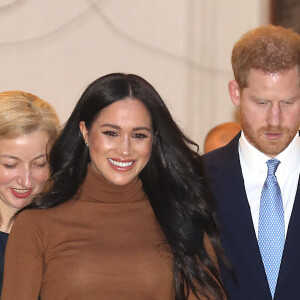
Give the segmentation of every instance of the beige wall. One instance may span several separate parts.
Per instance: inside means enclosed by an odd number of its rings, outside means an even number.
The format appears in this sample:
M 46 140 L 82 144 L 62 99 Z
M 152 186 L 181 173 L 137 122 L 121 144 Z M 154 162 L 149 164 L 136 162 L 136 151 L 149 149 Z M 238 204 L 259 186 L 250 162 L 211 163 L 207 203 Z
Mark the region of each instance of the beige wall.
M 233 44 L 239 36 L 247 30 L 267 22 L 267 0 L 253 0 L 249 1 L 233 0 L 162 0 L 158 1 L 148 0 L 50 0 L 1 0 L 0 8 L 0 91 L 18 89 L 32 92 L 49 101 L 56 107 L 62 121 L 65 122 L 76 102 L 88 83 L 102 75 L 112 72 L 120 72 L 135 73 L 150 81 L 162 96 L 182 128 L 202 147 L 205 134 L 211 127 L 221 122 L 233 120 L 234 116 L 234 108 L 230 102 L 227 90 L 227 81 L 232 78 L 230 63 L 230 53 Z

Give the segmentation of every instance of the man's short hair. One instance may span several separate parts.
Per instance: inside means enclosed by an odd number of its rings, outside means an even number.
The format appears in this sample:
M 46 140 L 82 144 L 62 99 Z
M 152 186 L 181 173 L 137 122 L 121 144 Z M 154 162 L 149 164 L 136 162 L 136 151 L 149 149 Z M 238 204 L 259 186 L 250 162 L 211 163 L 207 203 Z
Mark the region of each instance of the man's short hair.
M 244 34 L 238 41 L 233 48 L 231 61 L 234 75 L 240 89 L 247 87 L 248 82 L 247 82 L 250 69 L 259 69 L 263 71 L 272 73 L 283 72 L 295 66 L 300 66 L 300 35 L 290 29 L 279 26 L 269 25 L 265 26 L 259 27 Z

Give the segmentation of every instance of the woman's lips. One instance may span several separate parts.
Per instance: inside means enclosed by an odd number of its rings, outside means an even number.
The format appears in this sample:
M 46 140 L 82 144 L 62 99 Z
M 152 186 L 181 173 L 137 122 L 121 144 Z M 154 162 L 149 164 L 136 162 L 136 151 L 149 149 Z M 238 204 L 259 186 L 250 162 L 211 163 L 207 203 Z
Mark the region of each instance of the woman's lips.
M 21 189 L 11 188 L 11 191 L 14 196 L 18 198 L 26 198 L 31 194 L 32 190 L 32 188 L 30 189 Z

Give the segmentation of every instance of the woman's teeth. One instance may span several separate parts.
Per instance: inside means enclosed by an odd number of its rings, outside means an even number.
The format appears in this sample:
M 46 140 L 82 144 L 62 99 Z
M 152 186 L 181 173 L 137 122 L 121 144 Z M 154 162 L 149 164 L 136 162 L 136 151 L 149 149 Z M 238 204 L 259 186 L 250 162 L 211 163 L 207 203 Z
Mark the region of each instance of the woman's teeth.
M 123 162 L 117 161 L 110 159 L 109 158 L 110 163 L 116 166 L 121 167 L 128 167 L 132 165 L 133 163 L 133 161 L 127 162 Z
M 12 189 L 17 193 L 24 194 L 28 192 L 30 190 L 28 189 Z

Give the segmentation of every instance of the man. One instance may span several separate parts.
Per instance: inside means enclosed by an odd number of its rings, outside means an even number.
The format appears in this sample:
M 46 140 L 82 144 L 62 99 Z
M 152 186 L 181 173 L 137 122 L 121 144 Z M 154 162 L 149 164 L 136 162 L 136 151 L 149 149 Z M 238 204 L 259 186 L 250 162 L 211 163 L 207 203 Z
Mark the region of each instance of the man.
M 239 107 L 240 119 L 242 130 L 228 145 L 204 155 L 205 168 L 217 206 L 216 215 L 220 228 L 220 239 L 233 271 L 229 271 L 223 264 L 219 265 L 229 300 L 300 300 L 300 187 L 299 183 L 300 163 L 300 139 L 298 130 L 300 125 L 300 36 L 291 30 L 276 26 L 269 25 L 255 29 L 243 35 L 233 48 L 232 63 L 235 79 L 228 83 L 230 96 L 233 103 Z
M 241 127 L 239 123 L 235 122 L 227 122 L 218 125 L 214 127 L 210 130 L 206 136 L 204 144 L 204 153 L 206 153 L 221 147 L 225 146 L 241 129 Z

